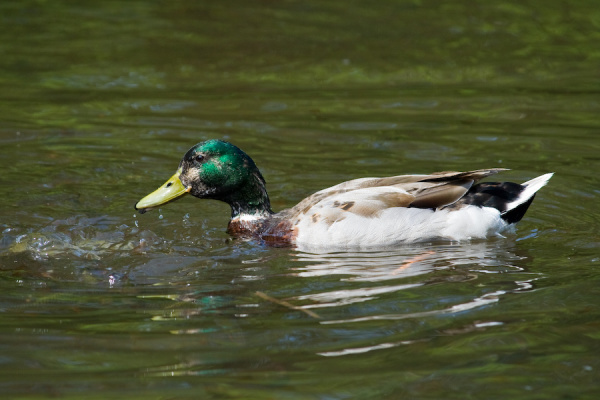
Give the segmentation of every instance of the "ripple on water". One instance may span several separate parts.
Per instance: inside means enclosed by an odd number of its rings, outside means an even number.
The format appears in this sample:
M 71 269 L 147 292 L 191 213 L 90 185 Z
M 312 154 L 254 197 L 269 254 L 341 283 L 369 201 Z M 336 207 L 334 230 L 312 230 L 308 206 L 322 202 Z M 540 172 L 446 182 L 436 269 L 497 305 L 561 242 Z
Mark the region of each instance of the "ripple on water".
M 59 259 L 64 258 L 99 260 L 105 256 L 116 256 L 155 250 L 159 248 L 164 251 L 164 241 L 151 231 L 123 224 L 119 218 L 106 216 L 94 217 L 74 216 L 66 219 L 56 219 L 41 227 L 17 230 L 5 229 L 2 236 L 0 254 L 6 255 L 22 253 L 28 253 L 35 260 Z
M 408 246 L 393 250 L 337 253 L 319 253 L 297 252 L 296 262 L 302 265 L 292 267 L 294 276 L 308 280 L 303 287 L 312 289 L 310 293 L 287 297 L 285 300 L 304 310 L 315 310 L 322 324 L 349 328 L 361 324 L 368 324 L 365 328 L 378 321 L 428 321 L 445 316 L 451 316 L 480 309 L 495 303 L 508 294 L 533 290 L 533 282 L 539 278 L 539 274 L 530 274 L 517 264 L 526 257 L 514 252 L 505 240 L 455 244 L 429 244 L 425 246 Z M 319 352 L 324 356 L 338 356 L 355 354 L 415 343 L 415 340 L 382 341 L 368 346 L 360 346 L 356 340 L 348 340 L 356 345 L 342 349 Z M 485 329 L 502 325 L 503 321 L 493 320 L 473 322 L 468 329 Z M 350 318 L 339 318 L 347 314 Z

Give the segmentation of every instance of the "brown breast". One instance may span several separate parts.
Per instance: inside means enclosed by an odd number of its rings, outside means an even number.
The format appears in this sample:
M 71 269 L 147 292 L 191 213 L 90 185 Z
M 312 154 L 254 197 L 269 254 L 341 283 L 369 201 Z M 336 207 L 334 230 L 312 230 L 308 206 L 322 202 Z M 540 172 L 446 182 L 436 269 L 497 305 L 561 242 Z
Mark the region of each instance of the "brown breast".
M 297 233 L 297 227 L 293 227 L 291 222 L 287 220 L 279 220 L 273 219 L 250 221 L 246 221 L 235 219 L 229 222 L 227 232 L 231 235 L 235 237 L 256 239 L 262 241 L 266 244 L 272 246 L 280 247 L 290 246 L 294 244 Z

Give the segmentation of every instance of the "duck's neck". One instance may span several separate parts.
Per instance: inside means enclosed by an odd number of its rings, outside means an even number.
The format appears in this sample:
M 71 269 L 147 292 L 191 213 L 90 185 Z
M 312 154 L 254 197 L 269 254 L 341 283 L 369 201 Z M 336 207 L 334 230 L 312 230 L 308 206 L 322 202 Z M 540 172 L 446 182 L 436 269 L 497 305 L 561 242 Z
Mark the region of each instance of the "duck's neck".
M 265 183 L 260 173 L 252 174 L 250 179 L 239 189 L 229 194 L 221 199 L 230 205 L 232 211 L 231 216 L 232 220 L 237 219 L 262 219 L 271 216 L 273 212 L 270 207 L 270 201 L 265 187 Z

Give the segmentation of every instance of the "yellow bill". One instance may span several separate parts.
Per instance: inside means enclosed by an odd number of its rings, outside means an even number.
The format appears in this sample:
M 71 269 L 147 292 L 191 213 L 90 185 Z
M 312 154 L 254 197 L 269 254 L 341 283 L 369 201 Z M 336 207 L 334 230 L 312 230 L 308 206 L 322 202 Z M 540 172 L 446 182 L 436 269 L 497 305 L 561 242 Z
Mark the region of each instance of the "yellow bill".
M 180 197 L 188 193 L 191 189 L 191 187 L 187 188 L 184 186 L 179 178 L 181 171 L 181 167 L 171 178 L 156 190 L 143 198 L 135 205 L 135 209 L 140 211 L 142 214 L 154 208 L 175 200 Z

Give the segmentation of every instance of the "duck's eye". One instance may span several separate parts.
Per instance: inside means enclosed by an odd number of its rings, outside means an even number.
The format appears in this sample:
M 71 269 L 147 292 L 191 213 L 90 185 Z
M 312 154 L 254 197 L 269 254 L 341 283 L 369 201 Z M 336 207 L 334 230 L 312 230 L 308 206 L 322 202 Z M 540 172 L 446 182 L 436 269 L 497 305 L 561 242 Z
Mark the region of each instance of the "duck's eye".
M 200 163 L 203 162 L 204 158 L 204 155 L 200 154 L 196 154 L 194 158 L 196 162 Z

